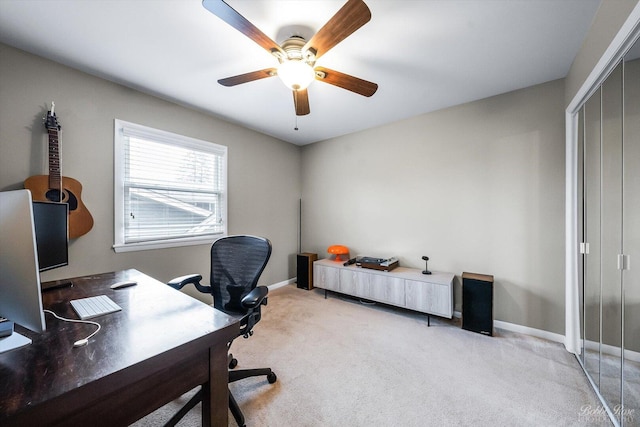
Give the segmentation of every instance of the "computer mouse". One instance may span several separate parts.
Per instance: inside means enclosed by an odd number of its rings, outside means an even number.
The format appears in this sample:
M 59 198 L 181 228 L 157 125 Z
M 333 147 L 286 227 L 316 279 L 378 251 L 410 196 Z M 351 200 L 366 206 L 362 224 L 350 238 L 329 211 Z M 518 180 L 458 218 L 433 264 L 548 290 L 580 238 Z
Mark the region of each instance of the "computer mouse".
M 137 285 L 137 282 L 128 280 L 129 281 L 123 281 L 115 283 L 111 285 L 110 286 L 111 289 L 118 289 L 131 286 Z

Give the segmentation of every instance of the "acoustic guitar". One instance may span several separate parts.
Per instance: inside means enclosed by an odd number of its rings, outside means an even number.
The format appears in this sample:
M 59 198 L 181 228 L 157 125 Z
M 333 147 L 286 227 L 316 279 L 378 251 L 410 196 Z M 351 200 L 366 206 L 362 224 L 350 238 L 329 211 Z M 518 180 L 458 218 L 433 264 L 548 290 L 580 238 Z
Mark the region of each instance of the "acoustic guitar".
M 52 103 L 51 110 L 47 112 L 47 116 L 45 120 L 45 127 L 48 133 L 49 159 L 49 175 L 30 176 L 24 183 L 24 187 L 32 192 L 32 200 L 65 203 L 69 204 L 69 238 L 76 238 L 89 232 L 93 226 L 93 218 L 81 199 L 82 185 L 75 179 L 61 175 L 59 141 L 61 127 L 54 112 L 56 104 Z

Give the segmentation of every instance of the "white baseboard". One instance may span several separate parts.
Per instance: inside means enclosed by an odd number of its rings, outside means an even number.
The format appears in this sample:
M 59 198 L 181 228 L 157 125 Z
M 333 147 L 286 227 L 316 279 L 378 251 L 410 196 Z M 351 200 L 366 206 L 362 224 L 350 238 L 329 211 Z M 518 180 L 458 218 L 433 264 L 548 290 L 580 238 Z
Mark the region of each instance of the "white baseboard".
M 559 343 L 564 343 L 565 337 L 563 335 L 542 330 L 523 326 L 503 321 L 494 320 L 494 327 L 514 332 L 521 333 Z M 605 354 L 616 357 L 621 357 L 621 349 L 615 346 L 603 344 L 600 346 L 596 342 L 587 341 L 586 344 L 587 348 L 593 351 L 601 351 Z M 640 362 L 640 352 L 636 352 L 631 350 L 625 350 L 624 355 L 627 360 L 635 362 Z
M 563 344 L 565 340 L 564 335 L 559 334 L 547 331 L 511 323 L 502 321 L 494 320 L 494 326 L 498 328 L 503 329 L 510 331 L 524 334 L 536 337 Z
M 297 279 L 297 277 L 295 277 L 290 279 L 273 284 L 267 286 L 269 290 L 273 290 L 290 284 L 296 283 Z
M 520 325 L 498 320 L 494 320 L 493 323 L 494 327 L 510 331 L 524 334 L 548 340 L 553 342 L 564 343 L 565 336 L 563 335 L 547 331 Z M 454 317 L 458 318 L 462 318 L 462 313 L 458 311 L 454 311 Z
M 600 345 L 598 342 L 590 341 L 589 340 L 585 342 L 585 348 L 593 352 L 597 352 L 599 351 L 607 355 L 615 357 L 622 357 L 621 348 L 617 346 L 610 345 L 604 344 Z M 631 361 L 640 363 L 640 352 L 625 349 L 624 354 L 625 359 Z

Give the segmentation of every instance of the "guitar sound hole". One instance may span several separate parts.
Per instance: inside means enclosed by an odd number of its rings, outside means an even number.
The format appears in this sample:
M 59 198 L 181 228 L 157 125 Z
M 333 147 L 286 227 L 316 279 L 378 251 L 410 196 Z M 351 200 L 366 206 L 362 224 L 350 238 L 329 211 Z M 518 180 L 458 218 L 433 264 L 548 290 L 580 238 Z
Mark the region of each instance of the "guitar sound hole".
M 78 205 L 78 201 L 75 195 L 71 192 L 66 189 L 62 191 L 54 189 L 47 190 L 46 196 L 47 200 L 54 202 L 61 202 L 68 203 L 69 207 L 69 211 L 73 211 L 77 209 Z

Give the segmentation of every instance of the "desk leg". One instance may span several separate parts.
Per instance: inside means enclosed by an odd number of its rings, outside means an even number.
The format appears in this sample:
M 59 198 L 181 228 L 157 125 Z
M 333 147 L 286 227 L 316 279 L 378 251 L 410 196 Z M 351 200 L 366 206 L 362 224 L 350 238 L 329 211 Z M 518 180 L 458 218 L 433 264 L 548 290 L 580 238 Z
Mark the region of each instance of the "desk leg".
M 202 420 L 202 426 L 228 427 L 228 406 L 229 402 L 228 385 L 227 346 L 224 342 L 223 344 L 210 348 L 210 379 L 209 383 L 203 385 Z

